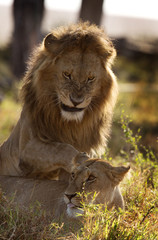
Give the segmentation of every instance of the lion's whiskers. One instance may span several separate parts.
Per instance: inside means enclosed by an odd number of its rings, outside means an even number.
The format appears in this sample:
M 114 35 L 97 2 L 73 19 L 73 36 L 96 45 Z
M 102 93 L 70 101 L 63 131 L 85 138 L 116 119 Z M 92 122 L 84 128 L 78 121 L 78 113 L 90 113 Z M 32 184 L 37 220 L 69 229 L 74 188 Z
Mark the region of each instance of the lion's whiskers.
M 47 95 L 47 99 L 46 106 L 51 106 L 53 103 L 54 106 L 58 106 L 60 103 L 60 102 L 59 98 L 58 98 L 56 93 L 52 93 Z
M 93 111 L 91 104 L 88 106 L 88 111 L 89 109 L 92 113 Z

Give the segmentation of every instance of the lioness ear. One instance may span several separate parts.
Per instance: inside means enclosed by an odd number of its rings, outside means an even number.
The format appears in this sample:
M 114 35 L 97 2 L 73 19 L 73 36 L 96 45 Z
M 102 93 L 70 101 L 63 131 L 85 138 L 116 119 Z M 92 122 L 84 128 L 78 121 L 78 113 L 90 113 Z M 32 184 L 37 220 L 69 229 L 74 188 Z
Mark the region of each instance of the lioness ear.
M 73 165 L 75 165 L 75 167 L 79 166 L 85 161 L 90 158 L 89 157 L 85 152 L 80 152 L 80 154 L 79 152 L 73 160 Z
M 59 40 L 51 33 L 47 35 L 44 40 L 44 45 L 46 50 L 51 53 L 56 55 L 57 53 L 58 55 L 61 50 L 61 44 Z
M 126 173 L 129 171 L 130 167 L 131 166 L 127 167 L 122 166 L 120 167 L 112 167 L 112 169 L 108 170 L 107 173 L 108 177 L 112 180 L 115 186 L 119 184 L 123 179 Z

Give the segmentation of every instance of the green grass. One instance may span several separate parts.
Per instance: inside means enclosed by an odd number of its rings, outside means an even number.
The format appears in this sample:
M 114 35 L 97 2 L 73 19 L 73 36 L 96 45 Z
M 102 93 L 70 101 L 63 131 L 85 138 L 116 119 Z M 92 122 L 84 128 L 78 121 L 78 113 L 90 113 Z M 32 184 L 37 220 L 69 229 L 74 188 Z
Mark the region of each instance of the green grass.
M 158 123 L 158 113 L 157 108 L 158 96 L 158 92 L 146 92 L 143 90 L 137 90 L 133 93 L 134 92 L 122 92 L 119 94 L 118 103 L 116 107 L 116 111 L 115 114 L 117 119 L 117 121 L 120 115 L 120 106 L 123 102 L 124 103 L 123 107 L 126 113 L 130 115 L 135 124 L 140 125 L 145 125 L 149 124 L 152 126 L 156 126 Z M 139 87 L 141 88 L 141 83 Z M 145 87 L 149 87 L 151 86 L 147 86 Z
M 74 224 L 52 221 L 51 217 L 48 218 L 38 204 L 35 208 L 31 207 L 29 211 L 21 211 L 17 208 L 13 208 L 12 203 L 12 199 L 7 199 L 2 192 L 0 198 L 0 239 L 5 240 L 44 240 L 59 239 L 98 240 L 102 239 L 113 240 L 117 239 L 118 240 L 154 240 L 158 239 L 158 172 L 157 159 L 153 152 L 145 147 L 141 146 L 141 140 L 140 129 L 134 133 L 133 132 L 130 127 L 131 121 L 126 115 L 124 110 L 121 115 L 120 122 L 124 136 L 124 144 L 126 145 L 126 149 L 122 148 L 119 155 L 111 157 L 108 150 L 105 154 L 104 158 L 114 164 L 115 166 L 121 164 L 130 164 L 131 168 L 130 173 L 125 179 L 121 185 L 122 191 L 125 201 L 125 210 L 115 211 L 116 210 L 108 211 L 100 205 L 87 205 L 83 203 L 85 213 L 81 220 L 78 220 L 78 229 Z M 0 106 L 0 141 L 2 142 L 9 134 L 13 126 L 19 117 L 20 107 L 10 96 L 4 100 Z M 139 150 L 143 148 L 143 153 Z
M 136 83 L 140 82 L 144 84 L 145 83 L 153 84 L 152 83 L 158 84 L 158 67 L 157 69 L 158 58 L 156 55 L 154 58 L 154 56 L 146 54 L 143 55 L 135 56 L 134 55 L 130 57 L 118 55 L 117 59 L 116 57 L 116 62 L 114 66 L 114 69 L 119 80 L 119 82 L 131 82 Z
M 14 98 L 10 97 L 6 97 L 4 100 L 0 105 L 0 143 L 2 143 L 9 135 L 11 131 L 15 125 L 15 124 L 18 120 L 20 113 L 20 105 L 16 102 L 15 102 Z

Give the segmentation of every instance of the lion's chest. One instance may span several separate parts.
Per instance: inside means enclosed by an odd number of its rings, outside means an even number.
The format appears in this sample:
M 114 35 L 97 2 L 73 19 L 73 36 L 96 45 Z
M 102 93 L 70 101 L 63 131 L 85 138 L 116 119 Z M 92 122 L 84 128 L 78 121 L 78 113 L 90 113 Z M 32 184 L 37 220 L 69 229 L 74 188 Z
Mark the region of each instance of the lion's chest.
M 101 129 L 99 125 L 97 127 L 97 125 L 92 127 L 82 124 L 81 125 L 73 124 L 71 124 L 73 123 L 65 125 L 65 123 L 62 128 L 58 129 L 60 130 L 56 132 L 56 141 L 57 141 L 70 144 L 76 148 L 79 151 L 90 153 L 93 151 L 91 150 L 97 150 L 97 149 L 101 144 L 102 146 L 102 140 Z

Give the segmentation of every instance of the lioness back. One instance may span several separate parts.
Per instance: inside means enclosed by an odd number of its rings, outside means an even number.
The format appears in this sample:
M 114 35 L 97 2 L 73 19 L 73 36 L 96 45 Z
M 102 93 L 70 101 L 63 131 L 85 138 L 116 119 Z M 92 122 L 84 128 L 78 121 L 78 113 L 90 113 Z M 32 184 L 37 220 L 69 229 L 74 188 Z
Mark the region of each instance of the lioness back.
M 42 209 L 45 209 L 50 216 L 55 217 L 59 217 L 62 215 L 69 218 L 76 218 L 79 213 L 83 213 L 82 204 L 82 199 L 77 193 L 85 194 L 89 197 L 84 198 L 84 200 L 88 205 L 90 203 L 101 204 L 106 207 L 106 205 L 109 210 L 113 207 L 117 208 L 124 208 L 124 203 L 122 195 L 119 189 L 119 184 L 129 169 L 129 167 L 114 167 L 110 164 L 102 160 L 96 159 L 89 159 L 85 161 L 80 162 L 77 156 L 72 163 L 73 167 L 70 179 L 69 184 L 64 181 L 40 180 L 34 179 L 29 179 L 21 177 L 16 177 L 0 176 L 0 186 L 2 187 L 2 191 L 8 196 L 14 196 L 14 203 L 23 208 L 28 208 L 30 204 L 34 204 L 37 200 L 41 205 Z M 94 198 L 94 194 L 96 194 L 95 200 Z
M 0 176 L 0 187 L 4 193 L 5 194 L 9 197 L 13 198 L 14 202 L 14 204 L 21 208 L 26 209 L 28 209 L 31 205 L 34 206 L 37 202 L 40 203 L 42 209 L 46 210 L 47 214 L 51 215 L 53 217 L 58 217 L 64 214 L 66 207 L 64 203 L 63 196 L 64 198 L 64 192 L 68 184 L 64 181 L 61 181 L 29 179 L 20 177 L 16 177 Z

